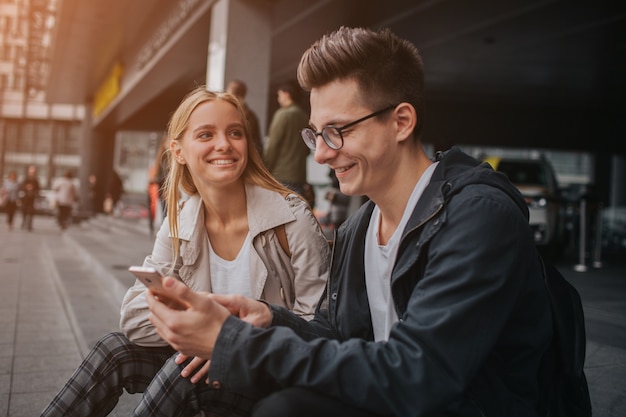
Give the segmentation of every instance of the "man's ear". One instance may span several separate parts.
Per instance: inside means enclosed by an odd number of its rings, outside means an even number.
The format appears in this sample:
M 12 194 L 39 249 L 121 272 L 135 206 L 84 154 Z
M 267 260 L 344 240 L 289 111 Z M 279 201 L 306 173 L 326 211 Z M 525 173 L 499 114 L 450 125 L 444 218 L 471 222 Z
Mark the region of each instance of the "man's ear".
M 395 114 L 397 126 L 397 133 L 399 141 L 403 141 L 412 136 L 415 127 L 417 122 L 417 115 L 414 107 L 410 103 L 403 102 L 398 105 L 395 110 Z

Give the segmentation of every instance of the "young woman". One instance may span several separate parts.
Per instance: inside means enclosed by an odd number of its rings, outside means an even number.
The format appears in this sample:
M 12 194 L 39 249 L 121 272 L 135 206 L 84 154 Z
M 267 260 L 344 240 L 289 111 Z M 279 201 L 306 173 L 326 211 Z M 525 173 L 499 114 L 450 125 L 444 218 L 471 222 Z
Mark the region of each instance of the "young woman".
M 176 277 L 194 290 L 218 293 L 238 293 L 284 306 L 307 318 L 311 318 L 328 276 L 330 250 L 317 222 L 306 203 L 277 182 L 264 167 L 261 159 L 252 142 L 243 106 L 235 97 L 227 93 L 213 93 L 199 86 L 185 97 L 171 118 L 168 128 L 170 144 L 170 169 L 166 183 L 167 217 L 157 235 L 152 254 L 145 259 L 144 266 L 152 266 L 164 275 Z M 105 416 L 114 408 L 124 388 L 130 393 L 143 392 L 164 363 L 176 352 L 159 337 L 149 319 L 149 313 L 145 299 L 146 287 L 138 281 L 128 291 L 123 302 L 121 314 L 122 333 L 109 334 L 99 341 L 75 373 L 46 409 L 41 416 Z M 197 358 L 191 358 L 185 368 L 191 383 L 205 382 L 209 364 Z M 170 362 L 181 362 L 188 358 L 175 355 Z

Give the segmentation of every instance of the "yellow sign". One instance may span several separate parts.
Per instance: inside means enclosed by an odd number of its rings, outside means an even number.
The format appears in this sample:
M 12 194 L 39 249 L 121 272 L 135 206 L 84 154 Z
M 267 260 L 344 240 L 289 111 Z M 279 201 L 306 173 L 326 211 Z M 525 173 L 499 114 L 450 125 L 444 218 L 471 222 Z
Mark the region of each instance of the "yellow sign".
M 108 75 L 98 89 L 95 96 L 93 104 L 93 116 L 96 117 L 102 113 L 120 92 L 120 82 L 123 71 L 123 67 L 120 63 L 116 63 Z

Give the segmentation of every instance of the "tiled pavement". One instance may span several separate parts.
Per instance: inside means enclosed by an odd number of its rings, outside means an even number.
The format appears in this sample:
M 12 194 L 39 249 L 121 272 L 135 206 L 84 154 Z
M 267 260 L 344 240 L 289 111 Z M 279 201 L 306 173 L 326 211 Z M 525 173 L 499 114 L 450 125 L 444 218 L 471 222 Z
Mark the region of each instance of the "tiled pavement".
M 51 218 L 37 217 L 33 232 L 28 232 L 17 229 L 8 232 L 2 223 L 0 235 L 0 364 L 0 416 L 20 417 L 25 416 L 36 417 L 72 373 L 94 342 L 106 333 L 118 329 L 120 296 L 134 280 L 121 265 L 140 264 L 152 246 L 152 238 L 145 232 L 139 231 L 135 224 L 125 229 L 106 228 L 107 221 L 100 221 L 98 226 L 86 224 L 61 232 Z M 128 416 L 138 396 L 124 395 L 113 416 Z

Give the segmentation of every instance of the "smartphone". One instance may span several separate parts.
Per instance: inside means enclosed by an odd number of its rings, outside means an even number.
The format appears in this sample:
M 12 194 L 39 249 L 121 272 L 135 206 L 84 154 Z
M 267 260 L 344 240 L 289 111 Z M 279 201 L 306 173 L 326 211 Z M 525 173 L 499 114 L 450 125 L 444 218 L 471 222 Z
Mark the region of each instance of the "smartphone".
M 163 276 L 154 267 L 132 266 L 128 270 L 138 279 L 161 301 L 165 304 L 174 309 L 185 310 L 188 306 L 177 300 L 167 297 L 163 288 L 162 283 Z
M 162 290 L 162 286 L 161 282 L 163 277 L 156 269 L 151 267 L 135 266 L 129 267 L 129 271 L 147 287 L 155 292 Z

